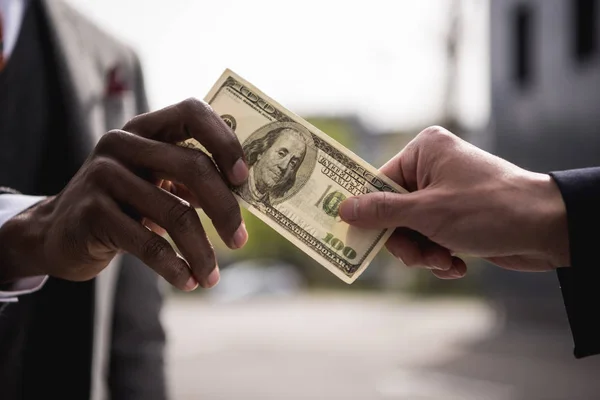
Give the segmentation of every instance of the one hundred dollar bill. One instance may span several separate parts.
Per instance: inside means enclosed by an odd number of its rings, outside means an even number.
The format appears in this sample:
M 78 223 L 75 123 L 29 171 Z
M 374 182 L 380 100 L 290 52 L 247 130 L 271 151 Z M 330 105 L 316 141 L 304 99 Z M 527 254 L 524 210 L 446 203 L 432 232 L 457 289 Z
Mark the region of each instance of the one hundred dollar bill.
M 346 283 L 352 283 L 361 275 L 392 233 L 392 229 L 370 230 L 353 227 L 342 221 L 338 213 L 340 203 L 346 198 L 372 192 L 383 191 L 402 193 L 406 191 L 342 145 L 300 117 L 289 111 L 230 70 L 226 70 L 207 95 L 205 99 L 235 133 L 241 142 L 250 170 L 249 178 L 244 185 L 232 189 L 240 204 Z M 206 151 L 196 140 L 190 138 L 182 145 Z

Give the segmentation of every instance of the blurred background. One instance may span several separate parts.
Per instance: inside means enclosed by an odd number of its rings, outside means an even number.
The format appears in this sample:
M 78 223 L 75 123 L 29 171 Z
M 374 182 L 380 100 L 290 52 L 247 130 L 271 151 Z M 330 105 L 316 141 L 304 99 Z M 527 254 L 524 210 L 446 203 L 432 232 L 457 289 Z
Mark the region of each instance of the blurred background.
M 405 146 L 421 129 L 433 124 L 445 126 L 468 141 L 525 167 L 540 172 L 598 164 L 600 159 L 600 6 L 596 0 L 372 0 L 368 2 L 333 0 L 278 1 L 132 0 L 70 0 L 78 9 L 137 50 L 142 60 L 152 110 L 192 96 L 203 98 L 225 68 L 229 68 L 378 167 Z M 438 281 L 425 271 L 408 270 L 383 251 L 354 285 L 348 287 L 247 212 L 245 216 L 251 239 L 242 251 L 228 251 L 211 231 L 222 271 L 222 281 L 215 289 L 189 294 L 170 292 L 163 316 L 168 330 L 170 389 L 174 399 L 386 399 L 435 400 L 472 399 L 509 400 L 600 399 L 599 359 L 574 360 L 572 342 L 555 273 L 522 274 L 501 270 L 476 259 L 470 260 L 468 277 L 456 282 Z

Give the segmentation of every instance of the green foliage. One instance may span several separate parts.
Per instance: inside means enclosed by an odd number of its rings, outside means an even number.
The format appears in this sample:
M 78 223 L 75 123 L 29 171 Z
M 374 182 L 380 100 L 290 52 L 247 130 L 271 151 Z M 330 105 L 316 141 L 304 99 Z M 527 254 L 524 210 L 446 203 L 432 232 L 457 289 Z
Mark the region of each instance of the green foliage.
M 353 135 L 351 128 L 344 120 L 332 118 L 312 118 L 307 121 L 316 127 L 338 142 L 351 150 L 354 150 L 356 143 L 356 139 Z

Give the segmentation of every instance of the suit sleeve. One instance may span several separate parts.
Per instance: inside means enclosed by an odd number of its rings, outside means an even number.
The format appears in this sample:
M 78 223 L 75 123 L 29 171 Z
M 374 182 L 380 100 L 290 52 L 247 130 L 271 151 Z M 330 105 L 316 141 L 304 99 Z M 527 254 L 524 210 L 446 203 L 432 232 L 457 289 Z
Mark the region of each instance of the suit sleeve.
M 0 188 L 0 228 L 7 221 L 46 198 L 38 196 L 29 196 L 23 195 L 5 188 Z M 0 303 L 18 302 L 18 296 L 28 294 L 38 290 L 42 287 L 47 279 L 46 276 L 25 278 L 9 284 L 0 284 Z M 3 307 L 0 304 L 0 312 Z
M 164 355 L 166 341 L 165 332 L 160 318 L 163 302 L 162 279 L 150 268 L 133 256 L 127 254 L 123 256 L 115 293 L 111 347 L 111 358 L 109 372 L 109 386 L 112 400 L 165 400 L 167 396 Z M 148 111 L 148 104 L 144 88 L 144 82 L 140 61 L 135 57 L 135 95 L 137 107 L 136 111 L 139 115 Z
M 163 301 L 163 295 L 157 274 L 138 259 L 126 253 L 123 257 L 117 282 L 111 346 L 109 382 L 111 400 L 163 400 L 167 398 L 164 355 L 165 349 L 165 333 L 160 317 Z
M 561 192 L 566 206 L 568 222 L 568 232 L 570 247 L 571 267 L 558 268 L 557 272 L 561 290 L 574 342 L 574 354 L 577 359 L 593 355 L 600 354 L 600 319 L 597 314 L 600 307 L 600 261 L 598 257 L 598 246 L 596 230 L 600 225 L 600 168 L 588 168 L 551 173 Z

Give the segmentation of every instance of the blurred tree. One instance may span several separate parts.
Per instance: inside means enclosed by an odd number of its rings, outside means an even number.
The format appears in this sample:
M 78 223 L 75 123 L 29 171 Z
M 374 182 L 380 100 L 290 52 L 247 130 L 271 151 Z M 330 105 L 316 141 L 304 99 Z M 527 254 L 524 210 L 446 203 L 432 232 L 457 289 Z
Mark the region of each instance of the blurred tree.
M 313 117 L 315 118 L 309 118 L 309 122 L 335 140 L 349 149 L 355 152 L 357 145 L 357 141 L 361 138 L 356 138 L 352 127 L 347 119 L 341 118 Z
M 461 42 L 462 24 L 462 0 L 451 0 L 450 5 L 448 27 L 445 38 L 446 57 L 447 63 L 445 84 L 444 97 L 444 111 L 442 125 L 453 132 L 461 132 L 457 111 L 457 97 L 459 58 L 459 47 Z

